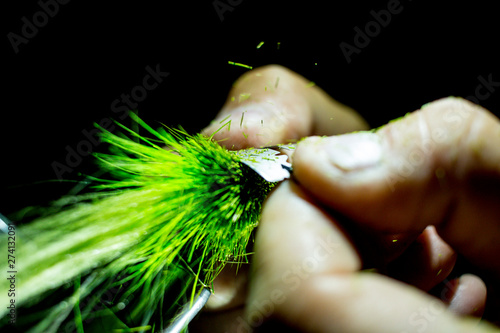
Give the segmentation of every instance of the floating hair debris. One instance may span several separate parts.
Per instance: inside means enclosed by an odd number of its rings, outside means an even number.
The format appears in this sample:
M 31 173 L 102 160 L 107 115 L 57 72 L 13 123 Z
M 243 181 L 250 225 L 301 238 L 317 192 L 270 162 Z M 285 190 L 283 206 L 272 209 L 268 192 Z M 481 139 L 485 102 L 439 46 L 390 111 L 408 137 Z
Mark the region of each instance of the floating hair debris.
M 223 120 L 222 120 L 218 123 L 220 124 L 224 123 L 227 119 L 231 117 L 231 115 L 226 116 Z
M 238 103 L 239 103 L 248 99 L 249 97 L 250 99 L 251 93 L 241 93 L 239 96 Z
M 236 66 L 245 68 L 249 69 L 253 69 L 253 67 L 245 64 L 229 61 L 228 60 L 228 64 Z
M 240 122 L 240 128 L 242 128 L 243 121 L 244 119 L 244 115 L 246 111 L 246 109 L 243 113 L 242 111 L 242 114 Z
M 226 138 L 219 140 L 217 140 L 218 143 L 226 141 L 230 139 L 231 138 L 227 137 Z
M 280 77 L 278 76 L 276 80 L 274 88 L 276 89 L 277 88 L 279 83 Z

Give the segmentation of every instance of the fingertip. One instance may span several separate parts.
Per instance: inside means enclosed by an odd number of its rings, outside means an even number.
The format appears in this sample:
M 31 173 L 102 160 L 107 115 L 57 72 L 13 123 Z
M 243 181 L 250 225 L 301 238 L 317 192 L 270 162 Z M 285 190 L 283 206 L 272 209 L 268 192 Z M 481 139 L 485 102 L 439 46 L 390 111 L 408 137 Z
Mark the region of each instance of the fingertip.
M 456 287 L 449 301 L 449 310 L 458 315 L 480 317 L 483 315 L 485 309 L 487 293 L 487 289 L 485 283 L 478 276 L 471 274 L 464 274 L 458 279 Z
M 406 250 L 402 255 L 389 265 L 388 269 L 390 276 L 399 280 L 405 282 L 425 291 L 430 290 L 444 280 L 450 274 L 454 267 L 457 256 L 456 252 L 440 238 L 433 226 L 428 226 Z

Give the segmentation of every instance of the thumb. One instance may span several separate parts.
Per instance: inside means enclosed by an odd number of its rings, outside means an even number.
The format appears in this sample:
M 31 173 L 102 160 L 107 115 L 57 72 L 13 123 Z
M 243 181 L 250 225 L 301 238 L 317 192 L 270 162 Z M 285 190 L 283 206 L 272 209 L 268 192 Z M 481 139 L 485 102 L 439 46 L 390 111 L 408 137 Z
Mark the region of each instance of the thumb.
M 396 233 L 421 231 L 428 225 L 435 225 L 438 232 L 445 241 L 475 264 L 500 274 L 500 241 L 500 222 L 500 205 L 500 124 L 498 119 L 484 109 L 467 101 L 456 98 L 447 98 L 428 104 L 418 111 L 388 125 L 375 132 L 360 132 L 325 138 L 315 137 L 307 139 L 299 144 L 293 157 L 294 176 L 299 183 L 322 202 L 362 224 L 382 231 Z

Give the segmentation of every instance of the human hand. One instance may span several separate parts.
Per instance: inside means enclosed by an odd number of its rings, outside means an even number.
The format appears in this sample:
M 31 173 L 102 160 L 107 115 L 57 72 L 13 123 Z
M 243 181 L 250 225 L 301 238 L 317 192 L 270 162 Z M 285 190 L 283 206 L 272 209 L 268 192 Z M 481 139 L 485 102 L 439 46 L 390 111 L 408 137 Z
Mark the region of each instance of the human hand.
M 265 206 L 255 246 L 254 270 L 247 306 L 249 323 L 258 322 L 267 309 L 273 308 L 272 314 L 289 325 L 308 332 L 480 332 L 494 329 L 480 327 L 473 321 L 453 315 L 480 315 L 485 302 L 486 290 L 481 280 L 473 275 L 466 275 L 448 284 L 439 294 L 441 301 L 424 293 L 447 278 L 454 265 L 456 251 L 497 282 L 500 275 L 499 208 L 500 190 L 500 125 L 497 119 L 483 109 L 460 99 L 449 98 L 434 102 L 424 108 L 373 133 L 364 132 L 328 138 L 310 138 L 300 143 L 293 157 L 294 177 L 296 181 L 283 184 L 269 199 Z M 360 272 L 361 262 L 366 251 L 388 261 L 394 260 L 394 254 L 401 255 L 388 270 L 406 284 L 380 274 Z M 415 242 L 406 249 L 406 244 L 420 234 Z M 341 212 L 342 218 L 330 211 Z
M 381 129 L 376 133 L 360 133 L 328 138 L 310 138 L 300 144 L 294 156 L 294 181 L 284 182 L 270 197 L 265 206 L 257 237 L 245 317 L 235 311 L 226 313 L 222 322 L 228 325 L 220 331 L 247 331 L 259 327 L 264 320 L 277 320 L 305 332 L 406 332 L 481 331 L 470 321 L 465 321 L 451 314 L 480 315 L 486 296 L 484 284 L 478 277 L 470 274 L 449 282 L 441 295 L 443 302 L 424 293 L 444 280 L 453 269 L 457 251 L 492 274 L 500 274 L 499 262 L 495 259 L 500 251 L 494 240 L 500 233 L 495 217 L 500 216 L 494 202 L 498 202 L 499 156 L 494 152 L 500 140 L 498 121 L 484 110 L 458 99 L 445 99 L 431 104 L 424 109 Z M 273 132 L 279 142 L 314 134 L 314 110 L 306 97 L 316 93 L 292 90 L 294 98 L 300 102 L 288 104 L 287 111 L 296 116 L 284 120 L 280 130 Z M 249 136 L 258 126 L 250 126 L 244 139 L 238 138 L 238 128 L 233 127 L 227 143 L 235 144 L 236 148 L 255 145 L 257 136 Z M 380 274 L 361 272 L 362 262 L 380 266 L 406 284 Z M 228 302 L 219 302 L 220 308 L 232 308 L 245 299 L 234 297 Z M 354 119 L 347 131 L 363 128 L 363 122 L 353 113 L 350 119 Z M 338 104 L 330 108 L 332 117 L 319 118 L 324 126 L 327 118 L 335 118 Z M 333 134 L 342 132 L 342 126 L 334 128 L 336 122 L 331 120 Z M 263 69 L 265 75 L 282 68 Z M 330 100 L 326 99 L 320 110 L 326 110 Z M 468 131 L 479 129 L 480 136 Z M 477 228 L 471 228 L 472 222 L 477 220 Z M 230 286 L 239 285 L 229 278 Z M 464 140 L 464 132 L 473 134 Z M 354 146 L 353 154 L 346 149 Z M 261 118 L 270 113 L 258 113 Z M 332 164 L 329 157 L 338 159 Z M 364 158 L 359 165 L 353 163 Z M 225 295 L 237 294 L 234 290 Z

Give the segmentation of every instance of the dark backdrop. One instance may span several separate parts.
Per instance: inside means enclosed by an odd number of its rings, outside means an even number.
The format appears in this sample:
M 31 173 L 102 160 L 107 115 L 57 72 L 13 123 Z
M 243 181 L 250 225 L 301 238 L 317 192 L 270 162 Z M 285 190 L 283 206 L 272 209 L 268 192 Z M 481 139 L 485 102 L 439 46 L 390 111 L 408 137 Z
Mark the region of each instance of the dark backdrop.
M 68 190 L 69 184 L 57 182 L 18 187 L 40 180 L 58 179 L 52 165 L 55 160 L 64 163 L 68 146 L 74 149 L 86 139 L 84 131 L 91 131 L 93 122 L 117 116 L 112 107 L 112 102 L 133 90 L 138 94 L 148 67 L 169 73 L 138 105 L 139 114 L 148 122 L 159 121 L 171 126 L 182 124 L 189 132 L 196 132 L 210 121 L 221 106 L 231 85 L 246 69 L 228 65 L 228 61 L 241 62 L 255 67 L 271 63 L 284 65 L 312 80 L 340 101 L 357 109 L 374 127 L 420 107 L 424 103 L 449 95 L 477 98 L 477 92 L 482 93 L 480 103 L 498 115 L 500 87 L 478 88 L 486 80 L 500 81 L 498 41 L 498 13 L 492 1 L 467 2 L 402 0 L 397 7 L 395 1 L 340 2 L 330 1 L 253 1 L 249 0 L 193 1 L 139 1 L 103 3 L 75 0 L 55 5 L 55 0 L 4 3 L 2 11 L 4 66 L 4 106 L 1 112 L 1 131 L 2 175 L 0 212 L 9 213 L 25 205 L 43 203 Z M 78 179 L 78 171 L 86 172 L 90 157 L 85 157 L 74 170 L 63 175 L 63 179 Z M 343 42 L 357 48 L 348 61 L 340 46 Z M 369 41 L 358 33 L 369 28 Z M 383 13 L 388 7 L 394 12 L 389 17 Z M 260 49 L 255 48 L 261 41 L 265 42 Z

